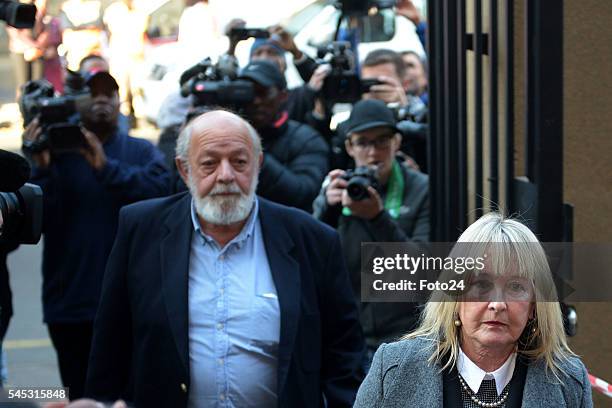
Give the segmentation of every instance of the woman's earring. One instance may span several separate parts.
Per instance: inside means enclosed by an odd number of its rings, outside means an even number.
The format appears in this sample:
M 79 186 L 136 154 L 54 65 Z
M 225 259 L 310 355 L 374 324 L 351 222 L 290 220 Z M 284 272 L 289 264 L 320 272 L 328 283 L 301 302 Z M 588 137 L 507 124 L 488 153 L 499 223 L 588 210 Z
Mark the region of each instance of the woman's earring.
M 529 324 L 531 327 L 531 333 L 534 334 L 536 333 L 537 329 L 537 321 L 535 317 L 534 317 L 529 320 Z
M 454 324 L 456 327 L 460 327 L 462 324 L 462 323 L 458 318 L 454 320 Z

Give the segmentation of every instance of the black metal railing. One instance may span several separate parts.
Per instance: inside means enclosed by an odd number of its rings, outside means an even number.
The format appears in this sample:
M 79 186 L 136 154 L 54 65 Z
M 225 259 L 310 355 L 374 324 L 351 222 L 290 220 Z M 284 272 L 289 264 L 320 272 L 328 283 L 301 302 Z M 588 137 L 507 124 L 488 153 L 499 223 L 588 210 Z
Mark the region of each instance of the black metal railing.
M 524 178 L 515 178 L 515 81 L 514 0 L 428 0 L 429 27 L 428 48 L 430 63 L 430 121 L 429 150 L 432 222 L 432 239 L 436 241 L 453 241 L 471 220 L 490 209 L 522 214 L 532 222 L 531 226 L 541 239 L 547 241 L 561 241 L 571 239 L 568 235 L 571 212 L 562 203 L 563 173 L 562 99 L 563 79 L 562 2 L 555 0 L 524 0 L 526 19 L 525 69 L 526 99 L 516 104 L 525 109 L 526 170 Z M 468 57 L 474 61 L 468 72 Z M 468 20 L 473 31 L 468 33 Z M 500 98 L 500 88 L 504 93 L 504 99 Z M 483 28 L 485 18 L 489 28 Z M 505 77 L 500 79 L 500 72 L 505 72 Z M 474 102 L 469 110 L 468 101 Z

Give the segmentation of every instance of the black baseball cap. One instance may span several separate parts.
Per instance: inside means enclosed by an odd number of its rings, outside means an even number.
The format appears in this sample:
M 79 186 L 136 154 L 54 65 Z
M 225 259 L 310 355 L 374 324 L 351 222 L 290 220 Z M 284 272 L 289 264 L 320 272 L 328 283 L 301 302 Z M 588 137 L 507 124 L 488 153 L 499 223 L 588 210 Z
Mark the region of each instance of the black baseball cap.
M 287 84 L 284 76 L 275 63 L 267 60 L 257 60 L 251 62 L 244 68 L 240 71 L 239 79 L 250 79 L 265 87 L 270 87 L 274 86 L 281 90 L 286 89 Z
M 358 102 L 354 105 L 347 123 L 347 128 L 346 137 L 350 136 L 353 132 L 358 132 L 377 127 L 387 127 L 397 132 L 396 121 L 393 112 L 386 105 L 383 101 L 372 99 L 366 99 Z
M 114 90 L 118 90 L 119 86 L 114 78 L 109 72 L 100 70 L 92 70 L 94 71 L 86 72 L 83 76 L 86 84 L 90 86 L 95 82 L 96 83 L 104 84 L 110 88 Z

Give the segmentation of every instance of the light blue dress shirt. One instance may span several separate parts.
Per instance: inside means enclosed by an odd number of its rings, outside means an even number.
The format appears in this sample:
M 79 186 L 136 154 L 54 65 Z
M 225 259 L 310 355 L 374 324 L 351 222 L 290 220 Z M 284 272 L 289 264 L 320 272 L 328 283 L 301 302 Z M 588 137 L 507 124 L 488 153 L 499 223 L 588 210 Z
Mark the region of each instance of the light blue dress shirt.
M 189 341 L 190 375 L 189 407 L 266 407 L 277 406 L 277 360 L 280 331 L 280 312 L 277 293 L 266 254 L 258 212 L 257 198 L 252 211 L 239 235 L 222 248 L 213 239 L 202 232 L 193 202 L 191 216 L 195 232 L 192 237 L 189 267 Z

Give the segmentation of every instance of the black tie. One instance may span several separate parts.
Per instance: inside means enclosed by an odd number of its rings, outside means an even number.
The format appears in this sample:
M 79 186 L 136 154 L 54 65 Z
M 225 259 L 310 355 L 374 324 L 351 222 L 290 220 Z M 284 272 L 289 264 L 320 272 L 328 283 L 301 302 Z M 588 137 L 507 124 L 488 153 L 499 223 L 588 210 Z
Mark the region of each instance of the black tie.
M 476 396 L 480 401 L 488 403 L 497 402 L 498 398 L 495 379 L 484 379 L 481 383 L 480 387 L 476 395 Z

